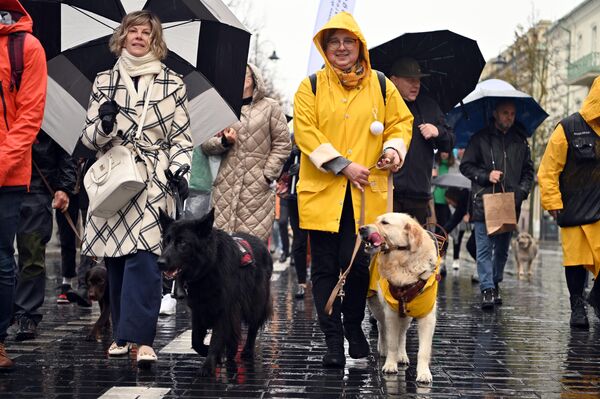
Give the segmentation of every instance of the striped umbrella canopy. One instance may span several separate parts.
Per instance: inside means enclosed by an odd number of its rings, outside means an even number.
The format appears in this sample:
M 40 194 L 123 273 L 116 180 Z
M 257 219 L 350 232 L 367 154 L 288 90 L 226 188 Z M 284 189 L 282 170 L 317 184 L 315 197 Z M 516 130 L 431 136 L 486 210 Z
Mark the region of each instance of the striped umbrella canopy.
M 73 153 L 83 125 L 94 78 L 98 72 L 112 68 L 117 59 L 108 51 L 108 39 L 125 13 L 145 7 L 144 1 L 128 0 L 85 1 L 25 0 L 36 27 L 37 21 L 43 21 L 35 32 L 45 46 L 48 58 L 48 96 L 42 128 L 69 153 Z M 237 121 L 241 105 L 247 48 L 240 46 L 244 59 L 242 75 L 229 75 L 229 99 L 233 102 L 240 101 L 237 111 L 224 97 L 198 67 L 198 61 L 208 57 L 214 65 L 211 69 L 221 71 L 213 76 L 225 82 L 227 77 L 219 75 L 231 68 L 227 58 L 215 58 L 208 45 L 203 47 L 202 42 L 219 41 L 232 48 L 239 44 L 230 37 L 213 37 L 209 31 L 205 34 L 199 28 L 200 22 L 188 19 L 183 23 L 176 21 L 170 23 L 168 17 L 163 24 L 165 41 L 170 50 L 165 65 L 183 75 L 187 87 L 192 134 L 195 145 L 199 145 L 219 131 Z M 221 7 L 227 8 L 218 0 L 214 1 L 222 6 L 216 8 L 220 14 L 226 14 Z M 49 16 L 55 17 L 60 23 L 45 23 Z M 240 22 L 233 29 L 246 32 Z M 222 22 L 210 21 L 218 25 Z M 239 84 L 232 84 L 238 80 Z
M 48 62 L 48 90 L 45 114 L 42 128 L 71 154 L 74 150 L 83 127 L 93 82 L 98 72 L 112 68 L 116 59 L 110 52 L 108 46 L 110 36 L 105 36 L 65 51 Z M 187 89 L 192 137 L 195 145 L 199 145 L 218 132 L 238 120 L 232 109 L 211 84 L 195 67 L 174 52 L 170 50 L 167 57 L 163 62 L 170 68 L 183 76 Z

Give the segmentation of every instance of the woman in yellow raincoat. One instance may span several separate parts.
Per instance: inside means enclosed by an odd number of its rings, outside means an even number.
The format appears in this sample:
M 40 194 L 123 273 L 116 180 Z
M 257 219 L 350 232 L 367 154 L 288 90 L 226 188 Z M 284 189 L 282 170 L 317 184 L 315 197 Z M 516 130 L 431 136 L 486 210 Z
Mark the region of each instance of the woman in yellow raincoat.
M 583 293 L 587 269 L 597 277 L 600 267 L 600 78 L 596 78 L 588 95 L 580 111 L 566 118 L 558 124 L 547 145 L 538 173 L 541 194 L 542 206 L 556 219 L 561 227 L 561 237 L 566 278 L 569 291 L 572 312 L 570 322 L 572 327 L 589 328 L 583 297 Z M 594 308 L 596 315 L 600 318 L 600 284 L 596 279 L 588 301 Z
M 325 67 L 316 73 L 316 86 L 314 92 L 309 77 L 303 80 L 294 98 L 294 127 L 296 142 L 302 152 L 301 167 L 297 186 L 300 227 L 309 231 L 312 258 L 311 273 L 313 295 L 321 329 L 325 334 L 328 351 L 323 359 L 324 367 L 343 367 L 345 363 L 343 342 L 345 336 L 349 343 L 349 355 L 353 358 L 368 357 L 369 347 L 361 328 L 369 281 L 368 256 L 360 249 L 346 280 L 344 301 L 335 300 L 331 317 L 324 312 L 325 305 L 338 279 L 340 271 L 346 268 L 350 262 L 358 227 L 361 205 L 365 206 L 365 223 L 372 223 L 377 216 L 385 212 L 388 193 L 387 178 L 390 170 L 398 170 L 404 158 L 411 139 L 413 118 L 393 84 L 387 79 L 383 94 L 376 72 L 371 70 L 366 41 L 351 14 L 343 12 L 333 16 L 315 36 L 313 41 L 325 60 Z M 360 204 L 363 193 L 365 204 Z M 343 326 L 341 319 L 342 312 L 344 316 Z

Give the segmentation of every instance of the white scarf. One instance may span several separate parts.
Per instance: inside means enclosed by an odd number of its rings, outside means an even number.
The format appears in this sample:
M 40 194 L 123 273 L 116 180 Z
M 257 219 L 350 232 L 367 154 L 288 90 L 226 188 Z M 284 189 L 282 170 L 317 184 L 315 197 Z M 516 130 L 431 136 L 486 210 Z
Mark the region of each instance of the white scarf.
M 141 57 L 137 57 L 132 55 L 123 47 L 118 63 L 119 72 L 124 83 L 135 105 L 142 97 L 151 80 L 161 71 L 162 67 L 161 63 L 151 51 Z M 131 77 L 141 76 L 138 82 L 138 89 L 136 90 Z

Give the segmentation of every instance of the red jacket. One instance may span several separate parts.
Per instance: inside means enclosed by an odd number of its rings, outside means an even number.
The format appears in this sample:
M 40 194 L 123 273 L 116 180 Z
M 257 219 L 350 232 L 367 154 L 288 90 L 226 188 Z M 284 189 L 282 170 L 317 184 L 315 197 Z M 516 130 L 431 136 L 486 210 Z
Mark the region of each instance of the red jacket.
M 0 0 L 0 11 L 8 11 L 12 13 L 15 23 L 8 25 L 0 23 L 0 191 L 3 187 L 28 186 L 31 178 L 31 147 L 40 129 L 43 117 L 46 96 L 47 76 L 45 53 L 40 43 L 32 34 L 32 20 L 20 3 L 16 0 Z M 11 69 L 8 46 L 8 34 L 19 31 L 31 33 L 25 36 L 23 52 L 23 61 L 24 67 L 20 89 L 10 91 L 10 73 Z

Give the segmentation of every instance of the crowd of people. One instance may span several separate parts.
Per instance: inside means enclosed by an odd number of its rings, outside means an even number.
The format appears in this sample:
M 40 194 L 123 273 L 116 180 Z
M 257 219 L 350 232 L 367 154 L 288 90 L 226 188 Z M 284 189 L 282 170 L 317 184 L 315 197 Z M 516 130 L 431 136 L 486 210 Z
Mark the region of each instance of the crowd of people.
M 496 103 L 490 124 L 473 136 L 465 149 L 455 149 L 455 136 L 436 100 L 421 93 L 421 78 L 429 76 L 416 59 L 404 56 L 394 62 L 386 77 L 372 69 L 365 37 L 351 14 L 343 12 L 332 17 L 312 39 L 325 61 L 323 68 L 302 81 L 294 97 L 293 136 L 278 101 L 267 97 L 259 68 L 247 64 L 240 120 L 200 145 L 203 155 L 220 157 L 220 167 L 212 185 L 211 204 L 215 211 L 215 227 L 225 231 L 250 233 L 267 244 L 272 234 L 277 200 L 282 250 L 280 261 L 294 263 L 297 279 L 296 299 L 301 300 L 310 288 L 327 349 L 322 366 L 337 368 L 345 366 L 344 340 L 348 341 L 350 358 L 366 358 L 371 352 L 362 328 L 368 287 L 370 256 L 362 250 L 352 257 L 359 225 L 369 223 L 388 210 L 407 213 L 424 225 L 434 218 L 454 239 L 453 269 L 459 269 L 460 244 L 467 228 L 474 226 L 466 248 L 476 261 L 482 309 L 489 310 L 502 304 L 501 287 L 512 232 L 488 235 L 482 195 L 499 191 L 513 193 L 517 217 L 533 186 L 534 168 L 526 135 L 517 120 L 515 104 L 509 100 Z M 0 76 L 4 122 L 0 127 L 0 371 L 14 368 L 4 343 L 10 323 L 17 323 L 15 340 L 35 339 L 45 292 L 45 248 L 52 234 L 52 216 L 55 209 L 61 245 L 62 278 L 56 302 L 90 306 L 84 275 L 91 265 L 104 261 L 108 275 L 113 341 L 107 349 L 109 357 L 126 355 L 135 343 L 139 365 L 157 362 L 153 345 L 161 305 L 162 279 L 157 263 L 162 247 L 159 209 L 175 216 L 178 199 L 186 200 L 193 152 L 186 89 L 182 77 L 162 63 L 168 52 L 158 17 L 147 10 L 128 13 L 110 39 L 110 49 L 118 59 L 112 68 L 96 75 L 80 142 L 100 159 L 119 146 L 126 148 L 144 185 L 113 215 L 98 214 L 81 183 L 94 160 L 75 159 L 41 130 L 46 86 L 45 54 L 38 40 L 32 34 L 32 20 L 17 0 L 11 0 L 0 12 L 0 52 L 5 55 L 15 32 L 24 32 L 22 77 L 9 74 Z M 572 306 L 571 326 L 588 327 L 583 292 L 588 270 L 596 277 L 600 267 L 600 242 L 595 238 L 600 228 L 599 82 L 596 81 L 581 111 L 560 122 L 550 139 L 538 173 L 543 205 L 557 220 L 562 229 L 565 272 Z M 432 187 L 432 178 L 459 171 L 472 182 L 471 189 Z M 341 272 L 352 266 L 344 284 L 344 300 L 335 299 L 330 314 L 324 308 Z M 595 283 L 589 301 L 600 318 L 600 290 Z M 11 70 L 9 56 L 2 56 L 0 74 Z M 79 223 L 82 227 L 80 261 L 76 262 Z M 288 219 L 294 235 L 290 251 Z M 388 185 L 388 175 L 393 174 L 393 187 Z M 13 255 L 16 241 L 18 264 Z

